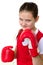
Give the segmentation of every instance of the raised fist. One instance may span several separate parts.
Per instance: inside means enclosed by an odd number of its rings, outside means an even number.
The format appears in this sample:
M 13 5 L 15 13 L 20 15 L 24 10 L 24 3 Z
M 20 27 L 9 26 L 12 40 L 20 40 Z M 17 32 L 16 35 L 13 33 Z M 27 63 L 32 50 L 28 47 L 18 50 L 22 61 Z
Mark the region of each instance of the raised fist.
M 20 38 L 20 39 L 23 45 L 28 45 L 31 56 L 35 57 L 36 56 L 38 55 L 37 47 L 37 43 L 36 38 L 32 31 L 30 29 L 26 29 L 21 33 Z M 26 41 L 26 39 L 27 39 L 27 40 Z
M 12 50 L 13 46 L 5 46 L 2 50 L 1 56 L 1 60 L 4 62 L 9 62 L 13 61 L 14 57 L 14 51 Z

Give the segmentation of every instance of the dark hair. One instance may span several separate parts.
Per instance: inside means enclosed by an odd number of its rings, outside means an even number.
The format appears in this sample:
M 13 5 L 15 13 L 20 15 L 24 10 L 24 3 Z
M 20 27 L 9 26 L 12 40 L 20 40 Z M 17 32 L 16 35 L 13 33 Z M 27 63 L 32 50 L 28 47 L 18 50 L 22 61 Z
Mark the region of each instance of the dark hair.
M 31 11 L 33 15 L 34 18 L 36 18 L 38 14 L 38 7 L 36 3 L 30 2 L 24 2 L 26 3 L 22 4 L 19 10 L 19 12 L 26 10 L 27 11 Z

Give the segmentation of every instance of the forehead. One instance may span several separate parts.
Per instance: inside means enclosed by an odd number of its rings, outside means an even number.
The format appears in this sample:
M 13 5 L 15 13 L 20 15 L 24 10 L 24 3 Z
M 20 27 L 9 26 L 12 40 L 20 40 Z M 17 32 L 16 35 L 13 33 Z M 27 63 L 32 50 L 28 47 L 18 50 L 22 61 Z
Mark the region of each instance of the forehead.
M 19 17 L 24 18 L 34 18 L 32 12 L 30 11 L 22 11 L 20 12 L 19 13 Z

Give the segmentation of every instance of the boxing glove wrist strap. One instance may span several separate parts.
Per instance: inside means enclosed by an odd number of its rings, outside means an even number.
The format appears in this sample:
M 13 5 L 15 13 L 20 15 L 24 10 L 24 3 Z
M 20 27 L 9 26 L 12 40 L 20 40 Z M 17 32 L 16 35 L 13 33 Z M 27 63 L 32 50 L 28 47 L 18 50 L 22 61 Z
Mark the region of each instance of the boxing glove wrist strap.
M 37 51 L 37 49 L 32 50 L 34 49 L 30 49 L 31 56 L 34 57 L 38 56 L 39 55 Z

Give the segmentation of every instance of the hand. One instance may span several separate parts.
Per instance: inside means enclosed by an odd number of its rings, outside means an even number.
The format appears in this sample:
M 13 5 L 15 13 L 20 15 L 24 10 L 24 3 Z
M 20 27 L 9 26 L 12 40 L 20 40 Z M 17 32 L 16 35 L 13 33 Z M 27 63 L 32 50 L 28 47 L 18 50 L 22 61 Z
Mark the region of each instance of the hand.
M 13 61 L 14 57 L 14 51 L 12 50 L 13 46 L 5 46 L 2 50 L 1 56 L 1 60 L 4 62 L 9 62 Z
M 26 29 L 21 33 L 20 38 L 21 42 L 23 42 L 25 38 L 28 38 L 29 40 L 29 47 L 28 45 L 30 52 L 32 57 L 33 56 L 34 57 L 38 55 L 37 48 L 37 42 L 35 37 L 31 30 L 27 29 Z M 31 47 L 30 48 L 30 46 L 31 46 Z

